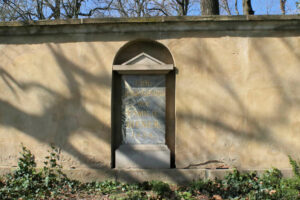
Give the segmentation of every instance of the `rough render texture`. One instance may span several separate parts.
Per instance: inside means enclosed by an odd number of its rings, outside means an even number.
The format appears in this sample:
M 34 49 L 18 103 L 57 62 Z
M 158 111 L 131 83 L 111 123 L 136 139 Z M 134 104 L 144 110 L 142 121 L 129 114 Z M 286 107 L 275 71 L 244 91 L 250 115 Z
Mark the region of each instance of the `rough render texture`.
M 162 43 L 168 48 L 173 56 L 177 70 L 176 79 L 176 168 L 223 168 L 235 166 L 246 169 L 264 169 L 273 166 L 282 169 L 290 167 L 286 155 L 290 154 L 299 160 L 300 144 L 300 59 L 300 31 L 289 32 L 277 30 L 271 34 L 263 30 L 254 32 L 234 31 L 146 32 L 140 30 L 135 33 L 99 33 L 66 35 L 62 33 L 51 35 L 41 34 L 18 36 L 4 36 L 0 40 L 0 167 L 16 166 L 21 143 L 30 148 L 40 165 L 49 148 L 49 144 L 53 143 L 61 149 L 63 166 L 67 169 L 97 168 L 109 171 L 111 162 L 111 102 L 112 66 L 114 57 L 119 49 L 129 41 L 142 38 L 152 39 Z
M 287 156 L 289 153 L 299 160 L 300 143 L 299 127 L 300 113 L 299 101 L 300 83 L 300 37 L 274 37 L 262 38 L 240 37 L 220 37 L 218 38 L 187 38 L 178 42 L 176 46 L 172 47 L 179 71 L 176 81 L 176 167 L 181 168 L 190 166 L 206 167 L 205 162 L 214 161 L 219 165 L 235 166 L 248 169 L 267 168 L 272 166 L 280 168 L 289 168 Z M 186 51 L 187 47 L 191 50 Z
M 111 116 L 110 112 L 111 98 L 111 64 L 116 52 L 119 47 L 118 43 L 100 42 L 87 43 L 83 42 L 74 42 L 70 43 L 10 44 L 0 46 L 1 74 L 1 98 L 0 103 L 1 117 L 0 142 L 1 166 L 11 166 L 16 164 L 21 142 L 32 150 L 38 161 L 42 162 L 47 153 L 47 147 L 51 143 L 62 149 L 62 161 L 64 166 L 78 168 L 85 167 L 96 168 L 110 166 L 110 126 Z

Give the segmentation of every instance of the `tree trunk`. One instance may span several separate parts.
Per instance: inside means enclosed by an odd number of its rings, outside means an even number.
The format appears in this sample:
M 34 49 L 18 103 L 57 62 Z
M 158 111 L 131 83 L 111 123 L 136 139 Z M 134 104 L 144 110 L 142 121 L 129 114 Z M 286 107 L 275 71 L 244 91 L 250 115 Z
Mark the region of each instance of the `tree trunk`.
M 280 8 L 283 16 L 284 15 L 286 14 L 285 4 L 286 6 L 286 0 L 280 0 Z
M 217 0 L 201 0 L 201 11 L 202 15 L 219 15 L 219 1 Z
M 179 9 L 178 15 L 181 16 L 186 16 L 188 12 L 188 8 L 190 3 L 190 0 L 176 0 L 177 5 L 178 3 Z
M 251 5 L 251 0 L 243 0 L 243 14 L 246 15 L 254 15 L 254 12 Z
M 55 0 L 55 9 L 54 13 L 55 11 L 54 18 L 56 19 L 60 19 L 60 0 Z

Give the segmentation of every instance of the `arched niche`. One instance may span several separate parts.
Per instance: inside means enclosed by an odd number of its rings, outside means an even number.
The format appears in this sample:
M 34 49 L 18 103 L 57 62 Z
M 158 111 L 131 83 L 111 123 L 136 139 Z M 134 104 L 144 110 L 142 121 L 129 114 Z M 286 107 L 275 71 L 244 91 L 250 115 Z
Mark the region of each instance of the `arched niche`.
M 145 40 L 137 40 L 128 43 L 119 50 L 114 60 L 113 66 L 112 101 L 112 135 L 111 142 L 112 160 L 112 167 L 123 168 L 175 168 L 175 73 L 173 59 L 168 49 L 163 45 L 155 41 Z
M 114 60 L 113 65 L 120 65 L 133 58 L 139 54 L 144 53 L 166 64 L 174 64 L 173 58 L 169 50 L 162 44 L 158 42 L 150 40 L 136 40 L 129 42 L 122 47 L 120 49 L 116 55 Z

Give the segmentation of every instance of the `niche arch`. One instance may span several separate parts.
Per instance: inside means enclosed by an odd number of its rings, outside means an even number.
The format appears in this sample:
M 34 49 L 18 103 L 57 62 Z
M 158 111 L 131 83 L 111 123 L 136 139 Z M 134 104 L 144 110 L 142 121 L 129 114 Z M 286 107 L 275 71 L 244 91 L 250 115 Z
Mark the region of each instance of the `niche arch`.
M 122 90 L 121 83 L 122 75 L 127 74 L 133 74 L 138 75 L 147 74 L 151 75 L 158 74 L 164 74 L 166 78 L 166 103 L 165 110 L 166 114 L 165 119 L 165 143 L 170 151 L 170 167 L 175 169 L 175 74 L 174 61 L 169 49 L 159 42 L 147 39 L 137 39 L 139 40 L 130 41 L 120 48 L 115 57 L 113 63 L 112 71 L 113 75 L 112 82 L 112 117 L 111 149 L 111 167 L 115 169 L 116 163 L 116 151 L 122 143 L 121 116 L 121 106 L 122 102 L 121 91 Z
M 149 55 L 166 64 L 173 64 L 174 66 L 174 61 L 173 57 L 170 52 L 169 49 L 159 42 L 147 39 L 137 39 L 139 40 L 134 40 L 127 43 L 123 46 L 120 48 L 115 57 L 113 63 L 113 65 L 120 65 L 141 53 L 144 53 Z

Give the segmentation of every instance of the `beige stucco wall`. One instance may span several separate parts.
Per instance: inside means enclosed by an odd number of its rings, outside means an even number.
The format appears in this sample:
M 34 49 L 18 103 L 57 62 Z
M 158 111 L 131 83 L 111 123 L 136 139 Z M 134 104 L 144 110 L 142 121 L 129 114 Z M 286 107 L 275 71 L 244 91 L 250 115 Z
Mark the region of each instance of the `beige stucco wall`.
M 282 168 L 289 168 L 287 155 L 292 155 L 299 160 L 300 142 L 300 109 L 299 105 L 300 79 L 300 37 L 234 37 L 200 38 L 184 38 L 171 48 L 174 53 L 179 71 L 176 81 L 176 154 L 177 168 L 186 167 L 192 164 L 196 165 L 214 160 L 223 162 L 227 165 L 250 169 L 275 167 Z M 197 167 L 208 167 L 201 165 Z
M 35 38 L 38 43 L 24 44 L 1 44 L 0 63 L 1 74 L 0 87 L 1 94 L 0 107 L 1 113 L 0 122 L 0 166 L 11 166 L 16 164 L 21 142 L 32 150 L 38 160 L 42 162 L 47 153 L 48 144 L 53 143 L 62 149 L 62 162 L 65 167 L 92 167 L 110 166 L 111 94 L 111 67 L 114 56 L 121 44 L 117 42 L 97 42 L 39 43 L 39 38 Z
M 110 169 L 111 159 L 111 101 L 112 71 L 113 59 L 120 48 L 129 41 L 142 38 L 155 40 L 165 45 L 172 53 L 177 70 L 176 79 L 176 108 L 175 155 L 177 168 L 195 168 L 218 167 L 238 167 L 246 169 L 264 169 L 274 166 L 282 169 L 289 168 L 287 154 L 300 160 L 300 75 L 300 31 L 292 32 L 276 30 L 270 34 L 266 31 L 249 32 L 234 30 L 232 31 L 185 31 L 169 32 L 104 33 L 56 34 L 51 35 L 41 34 L 18 36 L 3 36 L 0 41 L 0 167 L 9 167 L 16 166 L 21 142 L 33 151 L 39 164 L 43 162 L 49 148 L 49 143 L 53 143 L 61 149 L 63 167 L 74 169 L 91 168 Z

